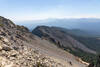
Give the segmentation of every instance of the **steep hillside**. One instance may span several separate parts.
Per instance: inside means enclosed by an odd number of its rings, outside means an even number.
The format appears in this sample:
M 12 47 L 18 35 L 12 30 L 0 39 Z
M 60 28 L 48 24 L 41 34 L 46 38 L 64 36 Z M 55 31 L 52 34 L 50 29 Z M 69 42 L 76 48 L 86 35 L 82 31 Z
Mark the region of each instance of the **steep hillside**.
M 36 36 L 29 32 L 27 28 L 23 26 L 20 26 L 16 25 L 11 21 L 10 20 L 3 17 L 0 17 L 0 67 L 86 67 L 86 63 L 80 60 L 76 57 L 69 53 L 62 50 L 57 47 L 52 43 L 46 40 L 44 40 Z
M 94 35 L 96 34 L 91 34 L 93 33 L 86 30 L 78 29 L 68 29 L 62 28 L 60 29 L 68 33 L 76 36 L 87 37 L 100 37 L 98 36 Z
M 97 52 L 89 48 L 83 43 L 81 42 L 77 39 L 68 33 L 62 30 L 60 29 L 62 28 L 54 27 L 43 26 L 39 26 L 32 31 L 33 33 L 34 34 L 42 38 L 43 39 L 48 40 L 53 43 L 57 46 L 67 51 L 68 51 L 73 54 L 82 58 L 83 60 L 88 62 L 91 61 L 91 57 L 94 57 L 96 53 Z
M 81 49 L 83 51 L 91 53 L 96 53 L 96 52 L 90 49 L 85 46 L 83 46 L 85 45 L 81 43 L 76 40 L 68 34 L 65 32 L 59 29 L 60 28 L 52 27 L 41 26 L 37 27 L 37 28 L 33 30 L 33 34 L 35 34 L 42 38 L 43 38 L 43 37 L 48 39 L 56 44 L 59 44 L 57 45 L 62 46 L 67 48 L 71 48 L 72 50 L 76 50 L 77 52 L 77 49 Z M 85 50 L 84 51 L 84 49 L 85 49 Z
M 75 39 L 84 44 L 89 48 L 94 50 L 99 53 L 100 51 L 100 39 L 97 37 L 85 37 L 77 36 L 73 36 Z
M 67 29 L 58 27 L 54 27 L 64 32 L 68 35 L 68 34 L 75 39 L 83 44 L 87 47 L 99 53 L 100 51 L 100 45 L 99 47 L 100 41 L 100 37 L 99 36 L 95 36 L 95 35 L 91 33 L 91 34 L 87 31 L 76 29 L 74 29 L 70 30 L 72 29 Z

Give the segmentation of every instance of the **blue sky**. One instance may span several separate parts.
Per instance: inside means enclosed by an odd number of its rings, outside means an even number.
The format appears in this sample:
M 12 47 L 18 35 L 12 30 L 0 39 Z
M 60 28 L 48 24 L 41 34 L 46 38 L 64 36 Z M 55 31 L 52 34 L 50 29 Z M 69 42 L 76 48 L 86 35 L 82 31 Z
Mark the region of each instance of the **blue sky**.
M 20 21 L 33 20 L 37 20 L 51 18 L 100 18 L 100 0 L 0 0 L 0 15 L 8 18 L 14 21 Z

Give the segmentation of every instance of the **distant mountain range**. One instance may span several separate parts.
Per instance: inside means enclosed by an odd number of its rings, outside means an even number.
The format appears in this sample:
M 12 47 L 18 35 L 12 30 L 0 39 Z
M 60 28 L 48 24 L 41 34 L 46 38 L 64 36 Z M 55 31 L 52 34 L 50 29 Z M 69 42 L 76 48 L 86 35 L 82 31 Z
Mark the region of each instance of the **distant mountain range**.
M 100 19 L 94 18 L 83 18 L 79 19 L 52 19 L 40 20 L 30 21 L 20 22 L 16 22 L 16 24 L 23 25 L 27 27 L 32 31 L 35 27 L 43 25 L 49 26 L 53 26 L 60 27 L 73 30 L 74 31 L 74 30 L 78 30 L 77 31 L 77 32 L 82 31 L 85 33 L 87 32 L 89 35 L 96 36 L 100 36 L 100 30 L 99 32 L 100 26 Z M 76 31 L 74 32 L 75 33 Z

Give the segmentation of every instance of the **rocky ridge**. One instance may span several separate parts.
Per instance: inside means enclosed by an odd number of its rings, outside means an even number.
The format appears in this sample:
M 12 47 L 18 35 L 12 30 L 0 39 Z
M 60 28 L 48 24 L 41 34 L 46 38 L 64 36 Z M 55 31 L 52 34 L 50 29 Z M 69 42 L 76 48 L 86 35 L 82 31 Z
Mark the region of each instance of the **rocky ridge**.
M 84 51 L 84 52 L 96 54 L 96 51 L 93 50 L 88 48 L 83 44 L 74 38 L 68 33 L 64 31 L 57 27 L 53 27 L 43 26 L 39 26 L 33 30 L 32 33 L 44 39 L 46 39 L 54 43 L 59 47 L 66 48 L 70 48 L 70 49 L 75 51 L 80 50 Z

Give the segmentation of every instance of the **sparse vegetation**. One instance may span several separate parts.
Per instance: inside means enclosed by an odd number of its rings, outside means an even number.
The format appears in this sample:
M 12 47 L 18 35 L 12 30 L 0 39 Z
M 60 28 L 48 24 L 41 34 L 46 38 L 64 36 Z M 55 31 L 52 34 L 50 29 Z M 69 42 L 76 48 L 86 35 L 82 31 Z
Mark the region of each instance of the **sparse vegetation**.
M 27 27 L 26 29 L 26 27 L 17 25 L 17 29 L 25 32 L 28 31 L 29 31 Z
M 94 37 L 83 37 L 77 36 L 73 36 L 75 39 L 82 43 L 89 48 L 95 50 L 95 51 L 100 52 L 100 46 L 99 43 L 100 45 L 100 40 L 98 38 Z
M 69 52 L 73 54 L 76 56 L 80 57 L 83 61 L 88 62 L 90 63 L 93 59 L 93 62 L 97 61 L 96 60 L 96 55 L 88 53 L 81 51 L 76 51 L 78 52 L 72 51 Z
M 39 62 L 37 62 L 35 67 L 48 67 L 46 65 L 42 64 Z M 34 66 L 33 65 L 33 67 L 34 67 Z
M 76 51 L 74 51 L 69 48 L 62 47 L 62 50 L 63 48 L 66 52 L 67 51 L 72 54 L 76 56 L 81 58 L 83 61 L 91 63 L 89 62 L 93 61 L 95 63 L 97 58 L 96 57 L 98 56 L 90 53 L 87 53 L 79 49 Z
M 88 67 L 100 67 L 100 55 L 99 53 L 96 57 L 95 63 L 93 60 L 92 60 Z
M 1 24 L 0 25 L 2 27 L 5 25 Z

